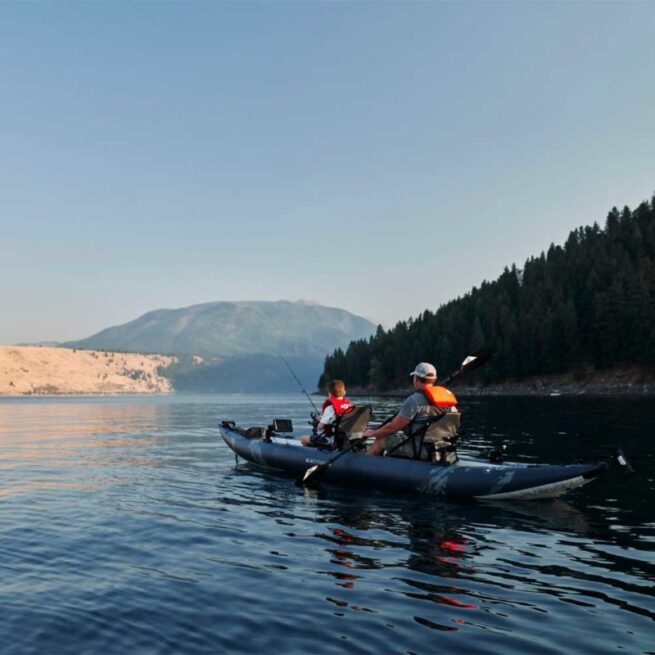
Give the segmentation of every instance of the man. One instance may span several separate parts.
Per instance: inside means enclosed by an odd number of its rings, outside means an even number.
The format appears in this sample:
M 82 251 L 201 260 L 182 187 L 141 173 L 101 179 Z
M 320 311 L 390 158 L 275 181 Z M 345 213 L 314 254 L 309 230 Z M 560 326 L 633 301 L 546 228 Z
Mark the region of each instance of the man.
M 407 436 L 416 436 L 429 417 L 448 411 L 456 411 L 457 400 L 453 393 L 444 387 L 436 386 L 437 376 L 437 369 L 430 363 L 423 362 L 416 365 L 411 374 L 414 391 L 403 403 L 397 415 L 388 423 L 376 429 L 367 429 L 362 436 L 373 437 L 375 441 L 366 452 L 366 454 L 378 456 L 383 454 L 387 437 L 403 430 Z
M 322 405 L 322 414 L 312 436 L 301 436 L 301 443 L 306 446 L 333 446 L 333 426 L 338 418 L 351 411 L 352 405 L 346 395 L 345 383 L 341 380 L 335 379 L 328 383 L 328 397 Z

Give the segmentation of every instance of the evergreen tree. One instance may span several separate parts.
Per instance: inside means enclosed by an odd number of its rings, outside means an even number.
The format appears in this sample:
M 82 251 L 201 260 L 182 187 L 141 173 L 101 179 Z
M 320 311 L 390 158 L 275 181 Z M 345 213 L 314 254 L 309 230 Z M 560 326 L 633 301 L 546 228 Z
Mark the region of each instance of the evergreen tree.
M 463 296 L 445 303 L 434 312 L 428 310 L 385 331 L 380 325 L 371 339 L 352 342 L 345 353 L 340 348 L 326 358 L 320 385 L 335 377 L 344 378 L 348 385 L 369 386 L 374 389 L 407 386 L 407 372 L 419 361 L 433 361 L 441 371 L 455 369 L 463 356 L 482 346 L 492 348 L 494 357 L 481 373 L 483 381 L 519 380 L 530 375 L 569 371 L 582 364 L 603 368 L 624 362 L 655 366 L 655 201 L 654 197 L 634 210 L 612 208 L 602 229 L 597 223 L 572 230 L 563 246 L 551 244 L 546 252 L 527 260 L 521 270 L 515 265 L 505 268 L 496 281 L 486 281 Z

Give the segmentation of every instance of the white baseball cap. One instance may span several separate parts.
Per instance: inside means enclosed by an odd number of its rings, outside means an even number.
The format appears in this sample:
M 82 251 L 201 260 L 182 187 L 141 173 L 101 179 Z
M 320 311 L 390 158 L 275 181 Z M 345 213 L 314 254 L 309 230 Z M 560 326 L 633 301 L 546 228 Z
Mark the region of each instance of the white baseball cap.
M 422 362 L 417 364 L 413 372 L 410 373 L 410 376 L 415 376 L 426 379 L 431 379 L 429 378 L 437 379 L 437 371 L 435 367 L 431 364 L 426 362 Z

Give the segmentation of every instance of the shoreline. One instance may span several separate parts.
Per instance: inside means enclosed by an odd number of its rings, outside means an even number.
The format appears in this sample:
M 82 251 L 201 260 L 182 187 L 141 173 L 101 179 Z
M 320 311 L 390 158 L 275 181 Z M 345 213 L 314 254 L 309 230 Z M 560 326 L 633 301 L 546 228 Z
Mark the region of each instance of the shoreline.
M 477 397 L 492 396 L 574 397 L 611 396 L 634 396 L 647 397 L 655 395 L 655 381 L 649 382 L 625 382 L 618 380 L 602 383 L 594 382 L 586 383 L 577 383 L 565 382 L 557 384 L 542 380 L 534 380 L 529 382 L 519 383 L 508 383 L 485 385 L 462 385 L 454 384 L 451 388 L 456 395 Z M 381 391 L 360 387 L 348 387 L 348 395 L 352 397 L 374 396 L 391 397 L 405 397 L 413 390 L 409 385 L 405 388 L 399 388 Z
M 587 397 L 610 396 L 632 396 L 647 397 L 655 395 L 655 384 L 646 385 L 608 388 L 602 387 L 596 388 L 560 389 L 537 389 L 519 385 L 501 388 L 493 386 L 485 387 L 461 387 L 453 385 L 452 390 L 459 397 L 483 397 L 487 396 L 524 397 Z M 348 388 L 348 396 L 352 398 L 374 396 L 396 398 L 405 398 L 411 393 L 412 389 L 408 387 L 407 389 L 399 389 L 380 391 L 357 388 Z M 325 394 L 317 393 L 315 395 L 320 396 Z
M 632 386 L 617 388 L 548 389 L 537 389 L 518 386 L 510 388 L 484 387 L 465 387 L 453 386 L 454 393 L 460 397 L 486 397 L 490 396 L 503 397 L 603 397 L 611 396 L 631 397 L 646 397 L 655 396 L 655 385 L 651 384 L 638 387 Z M 254 393 L 232 392 L 196 391 L 192 392 L 171 390 L 172 391 L 156 391 L 78 392 L 5 394 L 0 393 L 0 399 L 53 398 L 78 398 L 136 396 L 169 396 L 194 394 L 205 395 L 274 395 L 278 392 L 260 392 Z M 379 391 L 353 387 L 348 389 L 348 397 L 354 398 L 373 397 L 405 398 L 412 392 L 412 388 Z M 313 391 L 310 395 L 318 398 L 326 396 L 320 391 Z
M 175 356 L 39 347 L 0 346 L 0 398 L 117 396 L 126 395 L 165 395 L 177 393 L 169 368 L 178 361 Z M 650 397 L 655 395 L 655 366 L 640 364 L 623 364 L 599 371 L 581 363 L 571 372 L 534 376 L 520 380 L 483 384 L 474 373 L 469 381 L 463 377 L 454 380 L 452 386 L 457 395 L 474 397 L 495 396 L 535 397 L 628 396 Z M 372 385 L 352 386 L 346 381 L 349 396 L 406 397 L 412 390 L 410 378 L 402 386 L 384 390 L 373 389 Z M 199 393 L 213 393 L 198 389 Z M 324 395 L 317 389 L 316 396 Z
M 533 376 L 520 381 L 516 380 L 492 384 L 459 384 L 456 380 L 451 388 L 459 396 L 529 396 L 552 397 L 609 396 L 641 396 L 645 397 L 655 395 L 655 371 L 649 366 L 632 364 L 616 366 L 611 369 L 600 371 L 593 370 L 588 366 L 581 365 L 575 372 Z M 364 387 L 348 387 L 348 393 L 352 396 L 376 395 L 393 397 L 407 396 L 411 389 L 411 383 L 405 387 L 379 391 Z

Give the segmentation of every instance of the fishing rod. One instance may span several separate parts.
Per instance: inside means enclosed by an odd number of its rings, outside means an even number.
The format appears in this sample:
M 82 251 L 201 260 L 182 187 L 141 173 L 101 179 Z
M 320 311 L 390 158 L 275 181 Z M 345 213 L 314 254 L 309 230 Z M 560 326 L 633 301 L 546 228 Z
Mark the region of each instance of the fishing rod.
M 312 400 L 310 396 L 301 382 L 294 372 L 293 370 L 285 358 L 279 355 L 280 358 L 285 364 L 294 378 L 297 382 L 309 401 L 317 415 L 320 415 L 319 411 Z

